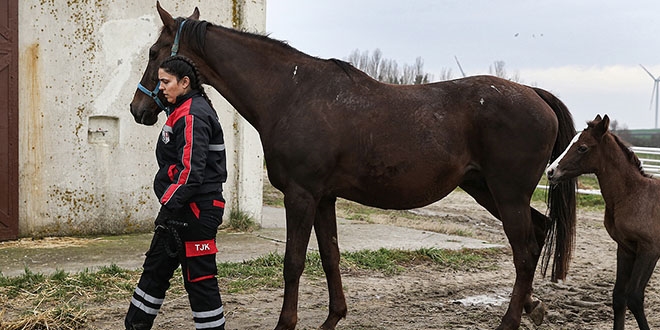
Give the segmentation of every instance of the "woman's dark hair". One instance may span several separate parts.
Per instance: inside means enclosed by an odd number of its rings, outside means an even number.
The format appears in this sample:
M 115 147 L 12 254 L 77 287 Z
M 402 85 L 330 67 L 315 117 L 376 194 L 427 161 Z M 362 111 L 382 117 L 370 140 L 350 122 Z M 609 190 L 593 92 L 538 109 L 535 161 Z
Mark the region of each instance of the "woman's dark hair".
M 198 90 L 210 105 L 212 105 L 202 85 L 203 81 L 202 76 L 194 62 L 190 59 L 181 55 L 176 55 L 168 58 L 161 63 L 159 67 L 168 73 L 175 76 L 179 80 L 180 80 L 187 76 L 190 80 L 190 85 L 193 90 Z

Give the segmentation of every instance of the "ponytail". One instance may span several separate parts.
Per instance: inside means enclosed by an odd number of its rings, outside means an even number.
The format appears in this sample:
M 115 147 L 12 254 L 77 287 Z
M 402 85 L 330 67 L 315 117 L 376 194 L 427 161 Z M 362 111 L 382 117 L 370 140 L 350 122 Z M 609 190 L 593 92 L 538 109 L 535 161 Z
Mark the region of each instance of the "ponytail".
M 203 77 L 198 68 L 192 60 L 182 55 L 175 55 L 177 56 L 170 57 L 163 61 L 159 67 L 168 73 L 175 76 L 179 80 L 183 79 L 183 77 L 189 77 L 191 88 L 200 92 L 207 102 L 212 106 L 212 104 L 202 85 L 203 81 Z

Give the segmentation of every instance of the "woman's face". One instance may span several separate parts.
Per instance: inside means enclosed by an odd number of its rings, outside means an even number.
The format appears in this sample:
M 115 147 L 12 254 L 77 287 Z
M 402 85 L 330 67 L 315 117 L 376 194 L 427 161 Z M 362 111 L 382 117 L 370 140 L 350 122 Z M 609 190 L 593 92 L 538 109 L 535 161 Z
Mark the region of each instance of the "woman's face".
M 158 76 L 160 83 L 159 89 L 163 91 L 164 96 L 169 103 L 174 104 L 178 96 L 186 94 L 189 90 L 190 84 L 190 79 L 186 76 L 179 81 L 175 75 L 170 74 L 160 67 L 158 71 Z

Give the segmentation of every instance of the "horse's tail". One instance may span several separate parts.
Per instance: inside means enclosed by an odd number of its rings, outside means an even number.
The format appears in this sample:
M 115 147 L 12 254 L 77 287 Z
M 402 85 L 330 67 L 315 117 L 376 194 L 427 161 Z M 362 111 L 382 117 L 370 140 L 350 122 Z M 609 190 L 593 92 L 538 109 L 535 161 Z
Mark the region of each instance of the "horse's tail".
M 551 223 L 546 229 L 546 239 L 542 262 L 542 274 L 546 276 L 549 261 L 554 249 L 554 257 L 551 280 L 565 279 L 567 274 L 575 240 L 576 212 L 576 178 L 556 185 L 550 185 L 547 200 Z M 539 88 L 533 88 L 536 93 L 553 109 L 557 117 L 559 125 L 558 134 L 552 152 L 550 162 L 554 161 L 567 147 L 575 135 L 575 129 L 572 117 L 564 103 L 549 92 Z

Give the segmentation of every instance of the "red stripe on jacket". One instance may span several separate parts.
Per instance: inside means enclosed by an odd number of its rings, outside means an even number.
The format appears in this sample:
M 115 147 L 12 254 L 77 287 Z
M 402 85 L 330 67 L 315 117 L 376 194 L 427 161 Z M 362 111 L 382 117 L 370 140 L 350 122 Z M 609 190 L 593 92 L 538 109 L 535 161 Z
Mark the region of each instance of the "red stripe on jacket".
M 169 116 L 167 120 L 166 125 L 173 127 L 177 121 L 183 117 L 185 121 L 185 142 L 181 162 L 184 167 L 182 171 L 178 173 L 178 179 L 167 188 L 161 199 L 161 204 L 165 205 L 169 202 L 180 186 L 186 183 L 190 174 L 193 143 L 193 129 L 194 117 L 188 113 L 190 113 L 190 107 L 192 103 L 192 98 L 186 101 Z

